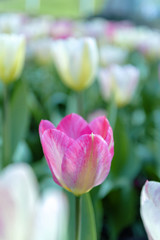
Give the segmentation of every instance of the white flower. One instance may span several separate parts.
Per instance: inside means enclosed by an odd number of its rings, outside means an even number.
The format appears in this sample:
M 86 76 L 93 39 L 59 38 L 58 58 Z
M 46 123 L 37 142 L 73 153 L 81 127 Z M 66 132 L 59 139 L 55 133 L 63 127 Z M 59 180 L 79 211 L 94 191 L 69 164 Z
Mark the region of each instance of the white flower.
M 61 77 L 63 82 L 69 87 L 73 89 L 78 91 L 88 87 L 91 85 L 94 80 L 96 74 L 98 63 L 98 52 L 96 42 L 94 39 L 90 38 L 79 38 L 81 39 L 67 38 L 69 39 L 62 40 L 58 40 L 53 43 L 53 47 L 52 50 L 54 62 L 57 69 Z
M 135 91 L 139 78 L 139 70 L 135 67 L 131 65 L 120 66 L 118 65 L 112 65 L 110 68 L 106 69 L 101 69 L 99 73 L 99 77 L 101 92 L 104 99 L 107 100 L 113 95 L 115 101 L 118 106 L 123 106 L 129 103 L 131 100 Z
M 61 240 L 65 240 L 67 236 L 68 212 L 68 206 L 66 198 L 62 192 L 56 191 L 52 189 L 48 190 L 44 192 L 42 198 L 39 198 L 38 189 L 38 185 L 36 179 L 32 170 L 27 164 L 16 164 L 8 166 L 1 174 L 0 177 L 0 240 L 54 240 L 52 239 Z
M 141 215 L 149 240 L 159 240 L 160 238 L 160 184 L 159 182 L 151 181 L 146 181 L 145 185 L 143 187 L 141 194 L 141 207 L 140 209 Z

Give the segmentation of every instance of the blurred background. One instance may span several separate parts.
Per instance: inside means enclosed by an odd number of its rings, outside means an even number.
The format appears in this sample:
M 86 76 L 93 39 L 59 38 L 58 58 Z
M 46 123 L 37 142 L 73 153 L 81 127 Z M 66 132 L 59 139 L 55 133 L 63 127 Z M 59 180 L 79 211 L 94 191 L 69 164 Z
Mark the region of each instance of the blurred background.
M 19 219 L 16 224 L 20 224 L 22 217 L 25 225 L 30 217 L 23 216 L 25 206 L 18 207 L 22 199 L 23 185 L 13 195 L 5 182 L 12 181 L 9 165 L 16 166 L 20 163 L 27 164 L 35 180 L 30 185 L 36 185 L 35 189 L 25 195 L 38 195 L 34 203 L 38 202 L 39 210 L 33 210 L 40 212 L 41 218 L 52 219 L 42 198 L 48 195 L 48 191 L 57 191 L 61 193 L 59 202 L 69 210 L 57 213 L 65 219 L 64 228 L 64 235 L 58 235 L 54 232 L 47 235 L 48 230 L 43 229 L 44 240 L 74 239 L 74 219 L 75 213 L 73 209 L 74 203 L 74 197 L 69 193 L 63 190 L 53 182 L 51 174 L 44 158 L 39 138 L 38 127 L 41 119 L 47 119 L 57 125 L 64 116 L 73 112 L 80 113 L 79 102 L 77 104 L 77 91 L 65 85 L 51 50 L 55 41 L 66 40 L 70 37 L 93 37 L 97 41 L 99 60 L 95 80 L 90 86 L 81 92 L 82 115 L 87 121 L 91 121 L 95 116 L 104 115 L 108 118 L 113 129 L 115 145 L 115 152 L 110 173 L 104 183 L 91 191 L 91 200 L 93 204 L 96 221 L 97 240 L 143 240 L 148 239 L 140 216 L 140 195 L 142 187 L 146 180 L 160 180 L 160 67 L 160 0 L 154 0 L 40 0 L 0 0 L 0 33 L 24 35 L 26 40 L 26 53 L 24 67 L 19 79 L 8 84 L 8 114 L 10 120 L 5 123 L 4 118 L 5 86 L 2 80 L 0 84 L 0 144 L 1 162 L 0 191 L 0 204 L 8 203 L 4 209 L 11 209 L 10 201 L 15 202 L 14 215 Z M 82 240 L 92 240 L 88 234 L 90 228 L 86 224 L 87 216 L 83 213 Z M 43 225 L 43 221 L 38 222 L 34 217 L 35 229 L 31 234 L 34 240 L 40 240 L 38 233 Z M 0 211 L 0 223 L 3 222 L 7 233 L 10 226 L 8 218 L 8 213 Z M 16 233 L 14 239 L 9 236 L 5 239 L 0 226 L 0 240 L 18 240 Z M 4 145 L 7 150 L 6 161 L 2 156 Z M 3 128 L 7 129 L 6 138 L 3 139 Z M 17 181 L 9 186 L 15 190 Z M 21 180 L 21 174 L 17 173 L 16 178 Z M 15 212 L 21 209 L 21 213 L 16 216 Z M 22 236 L 21 234 L 19 240 L 28 239 Z M 54 209 L 51 214 L 57 216 Z M 0 57 L 2 47 L 0 45 Z M 36 219 L 40 219 L 38 213 Z M 26 182 L 22 182 L 26 187 Z M 58 227 L 57 231 L 61 232 Z

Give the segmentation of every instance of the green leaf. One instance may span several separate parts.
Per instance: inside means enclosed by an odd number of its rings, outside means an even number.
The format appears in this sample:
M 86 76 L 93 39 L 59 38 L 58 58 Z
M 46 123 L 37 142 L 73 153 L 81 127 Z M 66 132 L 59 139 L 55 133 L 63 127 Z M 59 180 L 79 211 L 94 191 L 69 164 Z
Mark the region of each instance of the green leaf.
M 29 112 L 27 104 L 27 88 L 25 83 L 21 81 L 19 81 L 14 92 L 10 103 L 9 110 L 9 114 L 10 120 L 9 118 L 10 127 L 9 125 L 10 133 L 10 148 L 11 158 L 20 140 L 22 140 L 26 133 L 29 121 Z
M 122 175 L 123 174 L 123 170 L 126 164 L 129 159 L 131 146 L 130 145 L 130 140 L 127 133 L 124 125 L 121 119 L 119 118 L 118 117 L 116 124 L 114 134 L 114 157 L 112 161 L 111 168 L 111 174 L 116 178 Z
M 45 117 L 45 114 L 42 107 L 40 103 L 36 97 L 36 95 L 32 92 L 30 92 L 28 96 L 27 103 L 28 101 L 28 106 L 30 111 L 38 124 L 41 122 L 39 121 Z

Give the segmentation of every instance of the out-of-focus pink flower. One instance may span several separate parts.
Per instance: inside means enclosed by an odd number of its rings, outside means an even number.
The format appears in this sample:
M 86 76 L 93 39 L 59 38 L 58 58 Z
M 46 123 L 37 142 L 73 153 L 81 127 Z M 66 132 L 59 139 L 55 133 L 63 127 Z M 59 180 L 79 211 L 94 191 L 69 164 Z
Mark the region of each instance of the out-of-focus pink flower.
M 76 114 L 72 113 L 61 120 L 57 128 L 50 122 L 46 120 L 42 120 L 39 127 L 39 132 L 43 150 L 46 159 L 50 169 L 52 173 L 53 178 L 55 182 L 69 191 L 73 192 L 76 195 L 80 195 L 90 190 L 94 187 L 102 183 L 105 179 L 109 173 L 110 169 L 111 161 L 113 157 L 114 151 L 114 145 L 112 129 L 108 121 L 104 116 L 96 118 L 88 124 L 82 117 Z
M 52 24 L 50 32 L 52 37 L 55 39 L 63 39 L 73 36 L 73 22 L 68 20 L 61 20 L 57 21 L 54 21 Z
M 106 36 L 109 40 L 110 41 L 112 42 L 115 38 L 115 36 L 117 33 L 118 32 L 122 30 L 122 31 L 128 29 L 132 28 L 133 26 L 131 22 L 127 21 L 113 22 L 115 21 L 106 21 L 105 32 Z
M 109 68 L 103 69 L 100 70 L 99 75 L 99 79 L 101 91 L 103 98 L 107 101 L 113 94 L 114 99 L 116 103 L 119 107 L 123 106 L 127 104 L 131 101 L 139 80 L 139 70 L 135 67 L 131 65 L 120 66 L 118 65 L 113 65 Z
M 149 240 L 158 240 L 160 237 L 160 184 L 159 182 L 151 181 L 146 181 L 145 185 L 143 187 L 141 194 L 141 207 L 140 211 L 144 226 L 146 230 Z
M 3 240 L 42 240 L 40 239 L 50 240 L 54 239 L 59 240 L 66 240 L 67 235 L 68 215 L 68 206 L 66 198 L 60 191 L 48 189 L 47 191 L 44 191 L 42 199 L 39 197 L 38 188 L 38 184 L 34 174 L 31 168 L 26 164 L 14 164 L 9 166 L 1 172 L 0 179 L 0 239 Z M 60 228 L 59 222 L 61 222 L 61 228 L 63 228 L 63 232 Z

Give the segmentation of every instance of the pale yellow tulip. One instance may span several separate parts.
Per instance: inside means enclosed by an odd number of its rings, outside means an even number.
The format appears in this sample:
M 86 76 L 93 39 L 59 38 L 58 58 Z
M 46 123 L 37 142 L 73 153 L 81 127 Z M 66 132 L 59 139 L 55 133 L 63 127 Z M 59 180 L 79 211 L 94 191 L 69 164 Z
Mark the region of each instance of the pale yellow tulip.
M 25 56 L 25 39 L 23 35 L 7 34 L 1 34 L 0 37 L 0 79 L 3 83 L 7 84 L 14 81 L 19 78 L 23 68 Z
M 90 86 L 93 82 L 95 78 L 96 73 L 98 64 L 98 52 L 96 43 L 95 39 L 89 38 L 83 38 L 77 39 L 73 38 L 69 38 L 65 40 L 58 40 L 53 43 L 53 47 L 52 50 L 54 62 L 58 72 L 64 83 L 65 84 L 72 89 L 78 91 L 82 90 Z

